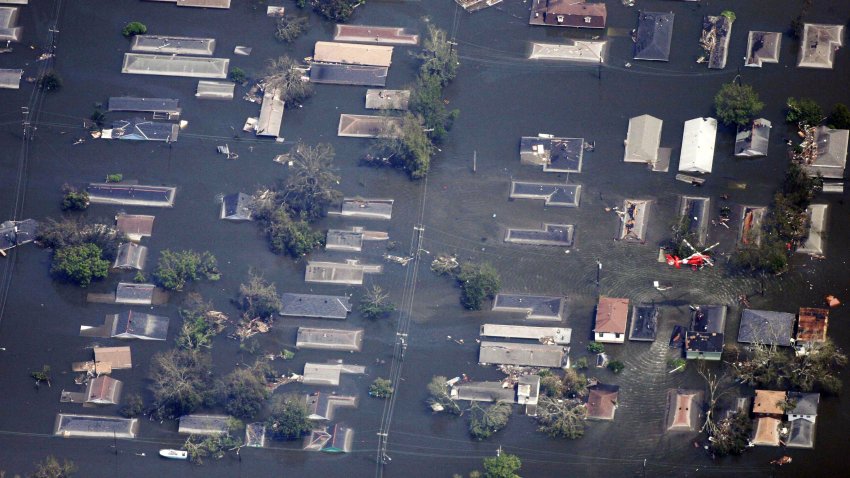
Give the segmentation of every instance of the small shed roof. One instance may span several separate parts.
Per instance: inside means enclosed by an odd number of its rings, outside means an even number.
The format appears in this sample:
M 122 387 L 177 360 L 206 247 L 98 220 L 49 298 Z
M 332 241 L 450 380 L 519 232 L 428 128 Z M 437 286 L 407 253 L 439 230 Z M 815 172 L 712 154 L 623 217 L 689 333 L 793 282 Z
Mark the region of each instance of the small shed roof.
M 797 329 L 796 338 L 797 342 L 813 343 L 826 341 L 828 324 L 829 318 L 829 310 L 821 308 L 800 308 Z
M 130 240 L 137 241 L 144 237 L 151 237 L 155 216 L 147 215 L 136 215 L 121 213 L 116 216 L 116 225 L 118 232 L 127 236 Z
M 231 417 L 224 415 L 207 415 L 194 414 L 181 416 L 179 420 L 179 424 L 178 433 L 184 434 L 207 435 L 219 435 L 228 433 L 230 424 Z
M 624 162 L 654 163 L 658 159 L 663 121 L 647 114 L 644 114 L 630 119 L 627 132 L 627 137 L 625 141 L 625 147 Z
M 668 391 L 667 400 L 667 408 L 666 431 L 695 431 L 699 425 L 699 416 L 701 412 L 703 392 L 695 390 L 672 389 Z
M 310 82 L 317 83 L 371 86 L 377 86 L 382 87 L 386 85 L 388 71 L 388 67 L 375 66 L 369 65 L 356 65 L 314 62 L 310 65 Z
M 5 89 L 19 89 L 20 85 L 20 81 L 22 76 L 23 70 L 21 69 L 0 69 L 0 88 Z
M 735 147 L 735 156 L 744 157 L 755 157 L 766 156 L 768 151 L 770 132 L 772 127 L 771 122 L 763 118 L 758 118 L 750 125 L 739 128 L 736 136 Z
M 619 386 L 615 385 L 597 384 L 588 388 L 588 394 L 586 407 L 587 409 L 587 417 L 592 419 L 605 420 L 613 420 L 618 403 Z
M 223 196 L 220 214 L 220 218 L 229 220 L 244 221 L 252 220 L 252 209 L 254 202 L 252 196 L 240 192 Z
M 318 41 L 315 45 L 313 60 L 320 62 L 367 65 L 386 67 L 390 67 L 393 47 L 389 46 L 355 44 L 351 43 Z
M 800 42 L 800 49 L 797 66 L 799 67 L 833 69 L 835 54 L 843 45 L 844 25 L 838 25 L 805 23 L 803 26 L 802 40 Z
M 228 82 L 203 80 L 199 80 L 196 91 L 196 97 L 204 99 L 233 99 L 235 87 L 235 83 L 227 81 Z
M 794 314 L 782 312 L 751 309 L 745 309 L 742 313 L 738 336 L 738 341 L 744 343 L 756 343 L 764 345 L 790 346 L 794 321 Z
M 287 316 L 318 318 L 345 319 L 352 308 L 349 297 L 345 296 L 338 296 L 307 294 L 285 293 L 281 295 L 281 301 L 282 305 L 280 315 Z
M 149 305 L 153 303 L 154 296 L 156 288 L 154 284 L 149 284 L 127 283 L 122 282 L 117 285 L 115 302 L 121 304 L 132 304 Z
M 363 338 L 363 329 L 352 329 L 348 330 L 342 329 L 299 327 L 297 333 L 296 348 L 301 349 L 315 349 L 345 351 L 356 352 L 361 350 Z
M 404 110 L 408 109 L 411 92 L 407 90 L 375 89 L 368 89 L 365 98 L 365 109 L 381 109 Z
M 755 420 L 755 426 L 754 435 L 751 441 L 753 445 L 770 446 L 779 446 L 780 441 L 779 434 L 779 427 L 781 423 L 779 419 L 771 417 L 761 417 Z
M 111 365 L 111 369 L 115 370 L 120 369 L 127 369 L 132 368 L 131 350 L 129 346 L 121 346 L 119 347 L 94 347 L 93 349 L 95 362 L 108 363 Z
M 825 242 L 824 239 L 828 206 L 827 204 L 810 204 L 806 210 L 806 214 L 809 220 L 809 228 L 808 233 L 802 245 L 797 248 L 796 252 L 816 255 L 823 255 Z
M 756 390 L 753 405 L 753 413 L 757 414 L 780 415 L 784 415 L 785 411 L 781 405 L 786 401 L 786 391 Z
M 625 298 L 612 298 L 602 296 L 599 300 L 597 307 L 594 332 L 599 333 L 616 333 L 625 334 L 627 327 L 629 308 L 629 299 Z
M 673 12 L 668 13 L 641 11 L 638 18 L 638 26 L 635 38 L 634 59 L 642 60 L 669 61 L 670 49 L 672 41 L 674 18 Z
M 526 366 L 549 367 L 559 368 L 565 366 L 567 360 L 566 349 L 562 346 L 535 344 L 525 344 L 502 342 L 494 342 L 482 341 L 480 345 L 479 364 L 504 364 Z
M 717 129 L 717 120 L 713 118 L 695 118 L 685 122 L 679 168 L 679 172 L 687 172 L 710 173 L 712 169 Z

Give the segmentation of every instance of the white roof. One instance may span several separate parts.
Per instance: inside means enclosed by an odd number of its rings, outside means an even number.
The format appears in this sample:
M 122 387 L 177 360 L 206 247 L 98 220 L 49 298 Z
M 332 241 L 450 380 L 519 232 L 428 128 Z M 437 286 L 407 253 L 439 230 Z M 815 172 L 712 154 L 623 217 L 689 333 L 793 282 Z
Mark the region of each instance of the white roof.
M 679 166 L 679 172 L 689 172 L 710 173 L 712 169 L 717 129 L 717 120 L 713 118 L 695 118 L 685 122 Z
M 663 121 L 647 114 L 632 118 L 630 118 L 625 146 L 624 162 L 654 163 L 658 158 L 658 150 L 660 146 L 661 136 Z

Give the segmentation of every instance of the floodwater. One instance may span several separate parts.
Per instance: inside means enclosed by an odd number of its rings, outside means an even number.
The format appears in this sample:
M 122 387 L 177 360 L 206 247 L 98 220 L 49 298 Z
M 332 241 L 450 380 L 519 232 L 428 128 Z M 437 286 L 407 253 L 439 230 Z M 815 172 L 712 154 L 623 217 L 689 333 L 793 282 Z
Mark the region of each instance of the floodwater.
M 499 447 L 522 456 L 524 476 L 841 476 L 850 411 L 844 398 L 822 399 L 815 451 L 755 448 L 741 457 L 714 461 L 691 444 L 697 435 L 662 433 L 666 389 L 702 386 L 695 372 L 668 375 L 666 339 L 675 324 L 685 324 L 690 303 L 721 303 L 731 306 L 726 343 L 735 343 L 739 294 L 749 293 L 753 307 L 795 312 L 799 306 L 819 306 L 825 293 L 849 298 L 846 269 L 847 207 L 838 195 L 817 198 L 830 204 L 826 262 L 795 257 L 793 270 L 777 280 L 730 276 L 722 266 L 701 271 L 676 270 L 656 262 L 657 245 L 666 239 L 681 194 L 710 196 L 715 218 L 720 194 L 729 194 L 728 206 L 768 204 L 786 166 L 782 107 L 787 96 L 810 96 L 826 107 L 849 100 L 844 84 L 850 70 L 846 47 L 838 52 L 834 71 L 796 70 L 796 42 L 783 37 L 781 63 L 754 70 L 740 68 L 748 30 L 784 30 L 799 11 L 801 1 L 716 1 L 698 3 L 638 0 L 643 8 L 677 13 L 670 63 L 632 62 L 629 32 L 636 24 L 636 10 L 609 0 L 610 58 L 602 68 L 524 60 L 530 43 L 592 34 L 527 26 L 527 2 L 507 1 L 497 7 L 468 15 L 449 0 L 372 1 L 357 10 L 355 24 L 405 26 L 424 33 L 426 17 L 457 39 L 462 66 L 446 97 L 461 114 L 436 159 L 428 182 L 411 182 L 396 171 L 364 168 L 357 163 L 370 141 L 335 137 L 339 113 L 362 113 L 365 88 L 321 85 L 301 109 L 287 110 L 282 131 L 287 143 L 277 144 L 239 132 L 246 116 L 257 116 L 258 106 L 240 99 L 224 102 L 195 100 L 195 79 L 121 75 L 121 60 L 130 45 L 118 32 L 129 21 L 143 21 L 152 33 L 217 38 L 217 53 L 253 75 L 274 55 L 310 56 L 313 42 L 332 38 L 332 26 L 311 17 L 311 31 L 291 46 L 273 40 L 273 22 L 253 2 L 237 0 L 229 11 L 208 11 L 155 2 L 89 0 L 59 4 L 56 69 L 65 81 L 62 90 L 47 94 L 39 108 L 36 138 L 23 150 L 20 107 L 30 104 L 32 86 L 0 91 L 0 212 L 6 217 L 58 217 L 62 183 L 80 186 L 115 172 L 144 183 L 178 186 L 176 207 L 166 210 L 127 207 L 128 211 L 157 215 L 153 237 L 145 240 L 152 256 L 166 248 L 210 250 L 218 257 L 224 279 L 191 286 L 228 314 L 238 315 L 230 300 L 253 268 L 285 291 L 360 295 L 360 288 L 304 284 L 303 263 L 272 255 L 254 225 L 220 222 L 217 199 L 221 194 L 250 190 L 286 176 L 285 168 L 271 161 L 297 141 L 333 143 L 344 194 L 396 199 L 391 223 L 326 218 L 320 227 L 362 225 L 389 232 L 400 256 L 414 246 L 414 226 L 422 222 L 423 261 L 414 281 L 406 281 L 408 270 L 392 263 L 371 280 L 388 290 L 397 304 L 412 297 L 409 337 L 388 436 L 386 476 L 427 477 L 469 472 Z M 300 443 L 275 444 L 273 449 L 252 449 L 200 467 L 156 458 L 158 448 L 179 446 L 175 423 L 142 422 L 138 440 L 117 441 L 117 454 L 111 440 L 59 439 L 51 436 L 55 413 L 116 413 L 58 403 L 59 390 L 74 388 L 70 362 L 88 359 L 92 340 L 78 337 L 79 324 L 96 324 L 119 306 L 85 303 L 85 291 L 49 280 L 49 252 L 27 245 L 2 261 L 2 284 L 11 283 L 0 321 L 0 469 L 22 474 L 48 453 L 75 461 L 82 476 L 373 476 L 379 471 L 375 460 L 384 403 L 365 396 L 372 378 L 390 375 L 397 321 L 366 322 L 353 313 L 346 325 L 366 328 L 364 350 L 358 354 L 299 352 L 291 363 L 274 362 L 280 372 L 300 371 L 304 361 L 336 358 L 369 366 L 369 375 L 345 381 L 340 391 L 360 394 L 359 409 L 338 411 L 337 420 L 356 429 L 353 453 L 333 456 L 300 451 Z M 423 405 L 430 376 L 467 374 L 478 381 L 499 378 L 498 371 L 477 366 L 477 331 L 483 321 L 520 322 L 520 317 L 462 311 L 454 285 L 428 271 L 429 258 L 442 251 L 493 264 L 502 274 L 504 291 L 568 296 L 567 326 L 573 328 L 572 361 L 584 356 L 598 294 L 664 305 L 657 342 L 607 346 L 610 356 L 627 364 L 620 376 L 595 368 L 589 374 L 622 387 L 615 421 L 589 424 L 585 437 L 575 441 L 551 440 L 534 431 L 533 421 L 516 413 L 507 428 L 482 443 L 468 439 L 465 418 L 434 416 Z M 733 131 L 720 128 L 713 171 L 700 190 L 674 180 L 683 120 L 710 115 L 713 93 L 738 73 L 762 95 L 765 117 L 774 123 L 769 158 L 744 161 L 732 158 Z M 174 145 L 89 141 L 72 147 L 94 105 L 118 95 L 179 98 L 188 126 Z M 518 137 L 542 132 L 596 141 L 596 150 L 586 155 L 581 174 L 553 175 L 518 163 Z M 621 159 L 628 118 L 645 113 L 664 119 L 662 146 L 675 147 L 670 173 L 653 173 Z M 25 76 L 33 76 L 59 0 L 35 2 L 20 9 L 25 41 L 0 58 L 1 68 L 25 67 Z M 736 11 L 727 69 L 718 71 L 696 64 L 701 15 Z M 510 179 L 564 181 L 584 185 L 580 208 L 545 208 L 540 201 L 508 200 Z M 570 250 L 504 244 L 507 227 L 536 227 L 545 222 L 576 224 L 576 246 Z M 617 217 L 603 208 L 619 205 L 627 198 L 652 199 L 647 244 L 616 243 Z M 174 345 L 167 343 L 132 343 L 135 368 L 114 375 L 125 382 L 125 393 L 145 392 L 149 357 Z M 260 341 L 267 352 L 293 345 L 298 325 L 336 326 L 337 322 L 284 320 Z M 217 374 L 254 359 L 222 336 L 212 350 Z M 397 47 L 387 87 L 411 85 L 417 67 L 407 48 Z M 844 0 L 820 1 L 806 19 L 816 23 L 846 23 L 850 8 Z M 834 309 L 830 337 L 850 349 L 846 309 Z M 722 254 L 734 248 L 736 216 L 730 230 L 711 226 L 708 236 Z M 46 364 L 55 372 L 52 387 L 34 388 L 28 374 Z M 179 327 L 176 298 L 153 312 L 171 317 L 170 338 Z M 94 205 L 85 214 L 89 219 L 110 218 L 122 208 Z M 241 156 L 234 162 L 215 154 L 215 146 L 226 143 Z M 384 250 L 374 246 L 360 255 L 364 262 L 378 263 Z M 15 203 L 20 160 L 24 159 L 23 202 Z M 777 470 L 766 464 L 786 452 L 794 464 Z M 91 288 L 92 292 L 113 290 L 118 274 Z M 230 54 L 237 44 L 254 47 L 250 57 Z M 663 293 L 651 287 L 654 279 L 673 288 Z M 597 259 L 603 263 L 600 286 L 595 285 Z M 288 386 L 277 391 L 310 391 L 310 387 Z M 746 182 L 746 189 L 733 188 L 729 182 Z

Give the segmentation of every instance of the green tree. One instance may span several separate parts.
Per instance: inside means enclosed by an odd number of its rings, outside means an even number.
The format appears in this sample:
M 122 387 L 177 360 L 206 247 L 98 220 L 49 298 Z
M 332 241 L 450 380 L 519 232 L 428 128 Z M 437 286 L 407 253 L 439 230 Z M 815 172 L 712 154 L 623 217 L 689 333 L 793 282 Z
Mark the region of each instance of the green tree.
M 828 123 L 832 129 L 850 129 L 850 109 L 844 104 L 838 103 L 834 105 L 833 109 L 828 118 Z
M 515 473 L 521 469 L 521 461 L 518 456 L 506 453 L 501 453 L 495 457 L 483 458 L 484 476 L 487 478 L 521 478 Z
M 356 7 L 365 4 L 365 0 L 309 0 L 315 11 L 329 20 L 339 23 L 343 23 L 349 20 Z
M 335 153 L 333 147 L 326 143 L 320 143 L 315 146 L 299 143 L 290 153 L 291 169 L 284 184 L 283 193 L 283 200 L 291 209 L 293 214 L 312 219 L 320 218 L 328 206 L 341 197 L 341 193 L 334 188 L 339 184 L 340 179 L 333 164 Z
M 263 277 L 251 272 L 248 282 L 240 285 L 238 300 L 239 306 L 244 311 L 246 320 L 251 320 L 257 318 L 264 320 L 268 320 L 280 312 L 282 305 L 278 294 L 275 285 L 266 281 Z
M 541 374 L 540 389 L 541 393 L 547 396 L 557 398 L 562 397 L 564 393 L 564 385 L 561 379 L 556 375 L 550 373 L 545 375 Z
M 847 365 L 848 357 L 834 343 L 830 338 L 823 343 L 809 347 L 806 353 L 800 356 L 796 356 L 792 359 L 790 369 L 785 372 L 792 387 L 797 390 L 808 392 L 815 390 L 821 390 L 828 393 L 837 394 L 841 391 L 842 383 L 838 373 Z
M 539 425 L 538 430 L 554 438 L 563 438 L 576 439 L 582 436 L 585 428 L 586 406 L 578 400 L 571 400 L 567 399 L 561 400 L 541 396 L 539 400 L 537 420 Z
M 212 347 L 212 339 L 224 330 L 227 318 L 224 314 L 212 310 L 212 304 L 206 301 L 197 293 L 189 293 L 179 312 L 183 322 L 176 341 L 178 347 L 188 350 L 198 350 Z
M 752 421 L 746 412 L 738 412 L 733 415 L 720 420 L 710 441 L 710 448 L 713 454 L 717 456 L 734 455 L 740 455 L 747 449 L 753 426 Z
M 625 364 L 622 362 L 618 360 L 612 360 L 614 361 L 610 361 L 607 365 L 607 368 L 614 373 L 617 374 L 621 373 L 625 368 Z
M 122 30 L 122 35 L 128 38 L 140 34 L 145 34 L 147 31 L 147 26 L 139 22 L 134 21 L 127 24 Z
M 451 398 L 446 377 L 442 376 L 433 376 L 427 387 L 429 394 L 427 402 L 430 406 L 434 407 L 435 405 L 440 406 L 449 413 L 455 415 L 461 415 L 462 411 L 455 401 Z
M 596 354 L 603 353 L 604 351 L 604 344 L 596 342 L 589 342 L 586 347 L 587 351 L 591 353 Z
M 50 70 L 40 77 L 38 81 L 38 85 L 41 90 L 48 91 L 57 90 L 63 86 L 63 81 L 60 75 L 54 70 Z
M 577 372 L 573 369 L 567 369 L 565 372 L 562 383 L 563 387 L 563 395 L 569 398 L 584 398 L 587 394 L 588 381 L 585 375 Z
M 204 353 L 191 350 L 172 349 L 153 355 L 149 376 L 151 382 L 150 387 L 154 397 L 153 412 L 154 417 L 160 419 L 173 419 L 194 412 L 205 400 L 210 388 L 211 363 L 209 355 Z
M 493 298 L 499 291 L 501 287 L 501 280 L 499 275 L 493 266 L 488 263 L 477 264 L 468 262 L 461 265 L 460 270 L 457 276 L 457 280 L 462 290 L 461 302 L 464 307 L 471 310 L 480 310 L 484 300 Z
M 370 386 L 369 395 L 376 398 L 389 398 L 392 394 L 394 390 L 392 386 L 392 382 L 390 380 L 381 378 L 376 378 Z
M 102 258 L 102 250 L 95 244 L 87 243 L 59 249 L 54 252 L 51 271 L 55 276 L 77 284 L 82 287 L 87 287 L 92 281 L 105 278 L 108 274 L 109 262 Z
M 400 130 L 395 128 L 381 133 L 375 147 L 377 156 L 384 158 L 391 165 L 404 169 L 412 179 L 419 179 L 425 177 L 429 171 L 431 156 L 434 150 L 434 146 L 425 130 L 420 116 L 407 113 L 402 117 Z
M 67 191 L 64 196 L 61 205 L 61 209 L 64 211 L 81 211 L 87 209 L 90 203 L 89 196 L 86 191 Z
M 428 24 L 428 35 L 423 44 L 423 51 L 417 56 L 422 62 L 420 69 L 420 76 L 434 76 L 438 78 L 443 87 L 456 77 L 459 64 L 458 56 L 458 52 L 453 43 L 450 42 L 445 31 L 438 28 L 432 24 Z
M 103 259 L 109 261 L 114 259 L 118 248 L 123 239 L 114 228 L 103 224 L 89 224 L 78 218 L 66 218 L 60 221 L 50 218 L 40 222 L 36 234 L 36 241 L 44 247 L 56 250 L 68 247 L 89 244 L 93 244 L 100 248 Z
M 359 310 L 364 317 L 368 319 L 373 320 L 386 317 L 397 308 L 389 299 L 389 295 L 378 285 L 373 285 L 371 288 L 367 288 L 360 302 Z
M 309 27 L 309 17 L 301 16 L 286 15 L 278 20 L 276 26 L 275 38 L 286 43 L 291 43 L 301 35 Z
M 268 427 L 271 437 L 278 440 L 290 440 L 299 438 L 310 431 L 314 425 L 313 421 L 309 419 L 309 413 L 303 397 L 292 394 L 288 395 L 278 396 L 273 405 L 268 423 Z
M 203 279 L 215 281 L 220 278 L 216 258 L 208 252 L 200 253 L 190 250 L 175 251 L 163 250 L 160 255 L 156 270 L 153 274 L 154 280 L 162 287 L 169 290 L 182 290 L 186 283 Z
M 297 64 L 294 60 L 289 57 L 284 55 L 273 59 L 268 62 L 266 67 L 264 81 L 266 90 L 273 89 L 279 89 L 280 98 L 288 104 L 297 104 L 310 97 L 313 93 L 313 88 L 312 83 L 304 79 L 305 73 L 305 69 Z
M 499 402 L 491 406 L 485 407 L 479 406 L 477 402 L 472 402 L 469 421 L 469 430 L 470 434 L 474 439 L 481 440 L 488 438 L 506 426 L 513 411 L 512 404 L 505 402 Z
M 239 448 L 242 444 L 241 440 L 232 436 L 232 430 L 227 433 L 218 435 L 208 436 L 191 435 L 185 442 L 183 447 L 188 453 L 189 459 L 196 464 L 202 464 L 204 458 L 209 457 L 216 459 L 220 459 L 224 457 L 226 452 Z
M 120 415 L 126 418 L 134 418 L 142 414 L 143 414 L 145 408 L 143 398 L 138 393 L 133 393 L 126 397 L 124 406 L 119 411 Z
M 241 84 L 245 82 L 247 78 L 247 75 L 245 71 L 238 67 L 232 67 L 228 74 L 228 79 L 234 83 Z
M 77 467 L 70 460 L 65 460 L 61 464 L 53 455 L 47 457 L 44 461 L 36 464 L 36 470 L 28 476 L 31 478 L 69 478 L 77 471 Z
M 228 414 L 241 419 L 250 419 L 257 415 L 262 409 L 269 393 L 265 380 L 259 370 L 237 368 L 227 375 L 217 385 L 215 393 L 218 403 L 222 405 Z
M 759 99 L 758 95 L 750 85 L 740 84 L 733 82 L 723 85 L 714 98 L 714 104 L 717 115 L 720 121 L 726 125 L 735 125 L 742 126 L 747 124 L 762 110 L 764 105 Z
M 308 222 L 300 217 L 296 220 L 291 217 L 291 213 L 286 205 L 281 205 L 271 213 L 265 227 L 269 242 L 270 249 L 277 254 L 288 254 L 294 258 L 299 258 L 311 252 L 325 242 L 322 232 L 311 229 Z
M 41 371 L 31 372 L 30 376 L 36 381 L 36 386 L 40 385 L 41 382 L 45 382 L 49 387 L 51 384 L 51 367 L 48 365 L 43 365 Z
M 441 80 L 438 76 L 430 74 L 421 74 L 418 79 L 417 85 L 413 90 L 410 100 L 410 110 L 419 117 L 430 138 L 436 142 L 441 141 L 450 129 L 454 121 L 459 114 L 459 110 L 446 111 L 443 95 Z
M 811 126 L 817 126 L 823 121 L 824 117 L 823 111 L 818 103 L 812 99 L 808 98 L 797 98 L 789 97 L 786 104 L 786 121 L 789 123 L 796 123 Z

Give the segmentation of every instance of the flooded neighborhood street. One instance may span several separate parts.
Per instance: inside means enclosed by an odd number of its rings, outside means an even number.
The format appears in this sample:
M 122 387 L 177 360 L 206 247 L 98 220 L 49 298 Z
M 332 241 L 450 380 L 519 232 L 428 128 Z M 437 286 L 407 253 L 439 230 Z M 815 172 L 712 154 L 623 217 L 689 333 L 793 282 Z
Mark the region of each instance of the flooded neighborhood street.
M 811 97 L 829 113 L 834 103 L 850 103 L 850 47 L 837 50 L 833 69 L 796 68 L 799 41 L 783 34 L 778 64 L 743 67 L 749 30 L 786 32 L 804 0 L 637 0 L 634 7 L 607 0 L 607 30 L 549 28 L 528 25 L 530 0 L 508 0 L 470 14 L 451 0 L 371 0 L 356 8 L 350 24 L 400 27 L 426 38 L 429 23 L 445 30 L 461 60 L 456 78 L 444 88 L 445 105 L 460 112 L 432 160 L 428 179 L 412 180 L 398 169 L 367 167 L 361 160 L 375 140 L 336 136 L 340 114 L 379 114 L 364 108 L 365 87 L 316 83 L 314 96 L 285 111 L 278 141 L 242 131 L 246 118 L 258 116 L 259 105 L 242 99 L 270 59 L 286 54 L 299 62 L 314 55 L 314 43 L 333 40 L 334 25 L 289 0 L 233 0 L 229 9 L 181 8 L 170 2 L 131 0 L 32 0 L 18 9 L 23 39 L 0 57 L 0 68 L 22 68 L 24 79 L 37 75 L 46 40 L 56 30 L 53 69 L 62 76 L 62 88 L 39 95 L 34 84 L 22 80 L 20 89 L 0 89 L 0 221 L 71 216 L 111 225 L 119 212 L 156 215 L 153 234 L 141 242 L 149 248 L 146 273 L 152 272 L 161 250 L 211 251 L 217 258 L 222 280 L 190 283 L 163 305 L 133 306 L 134 311 L 170 317 L 167 341 L 124 341 L 80 336 L 80 325 L 97 325 L 130 307 L 86 301 L 87 293 L 110 293 L 135 273 L 115 272 L 85 289 L 50 278 L 51 251 L 31 244 L 11 249 L 0 265 L 0 471 L 24 475 L 48 454 L 75 462 L 80 477 L 325 476 L 449 477 L 475 470 L 499 448 L 522 458 L 521 476 L 801 476 L 842 476 L 850 418 L 847 370 L 840 374 L 844 395 L 821 395 L 814 448 L 754 447 L 740 455 L 711 459 L 704 434 L 666 432 L 667 390 L 706 388 L 695 364 L 671 374 L 670 359 L 682 355 L 667 346 L 675 327 L 690 324 L 693 304 L 728 305 L 723 361 L 734 361 L 743 295 L 751 308 L 796 313 L 800 307 L 823 307 L 826 294 L 850 301 L 848 205 L 843 194 L 818 193 L 812 203 L 828 204 L 822 261 L 805 254 L 792 254 L 789 270 L 779 276 L 738 272 L 731 265 L 745 206 L 769 206 L 788 168 L 787 140 L 798 141 L 796 126 L 784 122 L 787 97 Z M 253 354 L 223 332 L 211 348 L 213 375 L 218 378 L 262 355 L 293 349 L 298 327 L 363 328 L 363 344 L 359 353 L 298 350 L 293 360 L 271 362 L 278 374 L 302 373 L 305 363 L 338 360 L 367 367 L 365 375 L 345 375 L 334 393 L 359 396 L 357 408 L 337 410 L 335 420 L 354 430 L 350 453 L 303 452 L 302 441 L 266 441 L 265 448 L 246 448 L 200 465 L 158 458 L 158 450 L 183 446 L 175 421 L 159 422 L 140 415 L 137 438 L 64 438 L 53 435 L 57 413 L 118 416 L 118 407 L 92 409 L 59 401 L 61 391 L 75 388 L 71 363 L 90 360 L 92 346 L 132 345 L 133 368 L 116 372 L 125 396 L 137 392 L 150 401 L 148 370 L 154 354 L 176 347 L 182 300 L 195 291 L 231 318 L 239 319 L 236 296 L 253 271 L 275 285 L 277 292 L 347 296 L 357 305 L 364 287 L 304 282 L 306 261 L 353 259 L 384 266 L 382 273 L 365 275 L 364 285 L 380 285 L 400 309 L 385 319 L 368 320 L 355 309 L 345 321 L 277 316 L 270 332 L 257 336 L 261 351 Z M 590 360 L 586 375 L 620 387 L 614 421 L 588 421 L 583 438 L 553 439 L 535 430 L 538 422 L 516 410 L 505 428 L 482 442 L 469 437 L 466 418 L 431 412 L 426 387 L 433 376 L 489 381 L 505 378 L 494 366 L 479 365 L 479 328 L 486 323 L 571 327 L 570 361 Z M 340 190 L 345 197 L 393 199 L 391 220 L 359 220 L 337 215 L 324 216 L 312 226 L 322 231 L 360 226 L 387 233 L 390 241 L 366 241 L 360 253 L 318 250 L 299 260 L 272 253 L 264 233 L 253 223 L 220 220 L 221 196 L 272 186 L 288 177 L 290 166 L 272 160 L 300 143 L 333 145 Z M 120 31 L 130 20 L 147 24 L 148 34 L 216 38 L 215 54 L 248 73 L 250 83 L 236 86 L 232 101 L 196 99 L 197 78 L 121 74 L 122 60 L 131 47 Z M 758 92 L 764 107 L 759 116 L 772 122 L 767 158 L 734 157 L 735 128 L 718 126 L 713 169 L 700 187 L 676 179 L 685 120 L 713 116 L 714 93 L 737 77 Z M 493 265 L 501 276 L 501 292 L 566 298 L 561 323 L 525 321 L 522 313 L 464 310 L 455 280 L 428 270 L 439 253 Z M 83 122 L 115 96 L 179 99 L 185 124 L 176 142 L 93 139 Z M 595 310 L 600 296 L 628 298 L 631 304 L 653 304 L 661 311 L 656 341 L 605 345 L 607 356 L 626 365 L 621 373 L 595 367 L 596 356 L 585 349 L 593 339 Z M 677 269 L 659 261 L 659 247 L 668 245 L 683 196 L 711 197 L 705 246 L 720 242 L 712 252 L 715 267 Z M 63 184 L 81 188 L 116 173 L 144 185 L 177 187 L 172 208 L 93 204 L 83 212 L 61 211 Z M 519 139 L 544 133 L 594 144 L 583 152 L 580 172 L 558 173 L 520 162 Z M 645 113 L 664 120 L 660 146 L 672 148 L 669 173 L 622 161 L 629 119 Z M 639 10 L 676 13 L 669 62 L 634 61 L 632 37 Z M 726 10 L 736 13 L 725 69 L 711 69 L 697 63 L 702 17 Z M 604 64 L 528 60 L 532 42 L 559 43 L 600 35 L 609 40 Z M 579 207 L 546 206 L 542 200 L 509 198 L 513 181 L 581 185 Z M 505 242 L 508 229 L 537 229 L 546 224 L 574 225 L 573 246 L 539 246 Z M 385 88 L 407 90 L 416 84 L 419 46 L 395 46 Z M 275 40 L 275 19 L 266 15 L 266 3 L 309 17 L 309 30 L 291 44 Z M 625 201 L 648 200 L 648 219 L 639 244 L 618 240 Z M 850 5 L 846 0 L 814 0 L 805 22 L 848 25 Z M 850 351 L 850 314 L 844 305 L 830 309 L 829 337 L 841 348 Z M 393 404 L 368 396 L 372 380 L 398 373 Z M 50 385 L 35 386 L 30 374 L 47 365 L 53 373 Z M 280 386 L 273 394 L 315 392 L 318 387 L 297 383 Z M 32 122 L 33 140 L 23 138 L 22 118 Z M 381 433 L 386 433 L 386 464 L 379 464 Z M 106 124 L 138 114 L 108 112 Z M 768 463 L 787 454 L 794 463 L 779 468 Z M 215 150 L 224 144 L 239 157 L 232 161 Z M 385 260 L 385 254 L 414 259 L 405 265 Z M 753 387 L 734 385 L 735 393 L 752 396 Z M 232 54 L 237 45 L 253 48 L 249 56 Z M 723 206 L 732 211 L 727 225 L 719 215 Z M 218 406 L 199 413 L 224 413 Z

